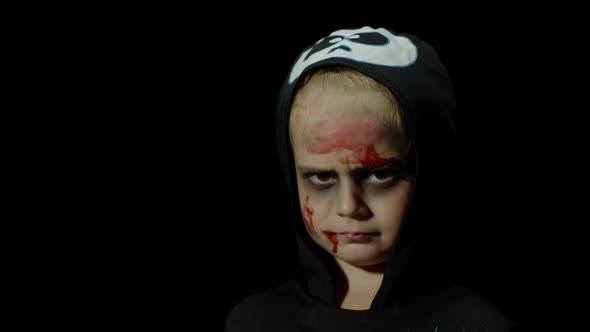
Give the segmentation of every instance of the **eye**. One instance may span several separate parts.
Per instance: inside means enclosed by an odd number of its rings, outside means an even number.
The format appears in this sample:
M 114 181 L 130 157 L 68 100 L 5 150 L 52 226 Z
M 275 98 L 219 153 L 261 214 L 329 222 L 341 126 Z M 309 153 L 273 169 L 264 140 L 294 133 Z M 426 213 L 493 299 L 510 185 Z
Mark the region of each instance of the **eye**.
M 332 172 L 318 172 L 316 173 L 307 173 L 303 175 L 307 180 L 308 181 L 315 186 L 323 188 L 323 187 L 327 187 L 336 183 L 337 179 L 336 175 Z
M 373 170 L 367 173 L 365 177 L 365 180 L 370 183 L 380 186 L 384 186 L 392 183 L 396 178 L 394 173 L 391 168 L 385 168 Z

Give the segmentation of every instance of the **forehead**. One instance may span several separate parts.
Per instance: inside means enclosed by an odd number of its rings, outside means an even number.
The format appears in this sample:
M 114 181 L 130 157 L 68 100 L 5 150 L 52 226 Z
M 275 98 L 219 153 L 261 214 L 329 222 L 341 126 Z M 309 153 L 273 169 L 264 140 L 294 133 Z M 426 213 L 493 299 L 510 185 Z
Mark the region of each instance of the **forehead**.
M 366 114 L 345 113 L 329 116 L 312 122 L 308 129 L 296 132 L 292 141 L 296 162 L 301 166 L 335 169 L 346 168 L 351 165 L 361 165 L 365 167 L 379 167 L 391 164 L 392 160 L 400 157 L 398 145 L 394 141 L 393 136 L 388 134 L 388 130 L 375 118 Z
M 372 114 L 368 113 L 344 112 L 327 112 L 318 115 L 301 118 L 293 123 L 292 138 L 294 144 L 305 146 L 325 144 L 340 144 L 343 146 L 383 143 L 391 131 L 379 118 Z
M 352 134 L 357 133 L 367 135 L 374 135 L 378 132 L 391 131 L 391 123 L 387 120 L 392 118 L 394 107 L 391 99 L 381 91 L 368 88 L 349 89 L 337 86 L 324 86 L 311 89 L 304 88 L 296 97 L 291 111 L 289 126 L 293 140 L 297 137 L 302 138 L 316 137 L 322 134 L 348 133 Z
M 371 144 L 377 142 L 385 135 L 386 131 L 378 119 L 374 116 L 370 114 L 346 113 L 341 114 L 333 114 L 311 121 L 311 125 L 306 132 L 311 135 L 304 135 L 318 142 L 334 140 L 344 143 L 355 144 Z

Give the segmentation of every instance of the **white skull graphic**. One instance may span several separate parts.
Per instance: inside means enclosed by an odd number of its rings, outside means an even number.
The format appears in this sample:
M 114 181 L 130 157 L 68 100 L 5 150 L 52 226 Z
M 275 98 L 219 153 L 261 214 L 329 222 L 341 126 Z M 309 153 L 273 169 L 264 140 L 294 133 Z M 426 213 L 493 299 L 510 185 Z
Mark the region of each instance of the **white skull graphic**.
M 383 28 L 376 29 L 366 26 L 362 28 L 352 30 L 344 29 L 333 32 L 328 36 L 321 39 L 312 47 L 304 52 L 295 64 L 290 74 L 289 83 L 291 83 L 298 78 L 305 68 L 319 61 L 330 58 L 342 58 L 351 59 L 355 61 L 384 66 L 397 67 L 405 67 L 411 65 L 417 59 L 417 48 L 408 38 L 395 35 Z

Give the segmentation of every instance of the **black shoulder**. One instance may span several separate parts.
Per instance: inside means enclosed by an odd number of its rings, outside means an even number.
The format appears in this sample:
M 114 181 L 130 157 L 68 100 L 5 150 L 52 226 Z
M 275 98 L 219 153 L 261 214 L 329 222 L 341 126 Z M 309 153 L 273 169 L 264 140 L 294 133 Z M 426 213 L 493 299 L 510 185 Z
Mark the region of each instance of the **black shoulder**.
M 449 300 L 442 311 L 446 317 L 452 317 L 456 321 L 462 321 L 464 326 L 477 331 L 496 332 L 506 332 L 515 331 L 516 325 L 512 318 L 497 305 L 485 297 L 480 294 L 463 287 L 457 286 L 448 291 L 453 295 L 447 294 Z
M 292 283 L 286 283 L 263 292 L 251 294 L 242 299 L 234 306 L 228 312 L 225 323 L 225 332 L 244 332 L 255 331 L 259 332 L 268 331 L 277 331 L 276 326 L 283 326 L 290 320 L 294 319 L 295 307 L 298 301 L 298 288 Z

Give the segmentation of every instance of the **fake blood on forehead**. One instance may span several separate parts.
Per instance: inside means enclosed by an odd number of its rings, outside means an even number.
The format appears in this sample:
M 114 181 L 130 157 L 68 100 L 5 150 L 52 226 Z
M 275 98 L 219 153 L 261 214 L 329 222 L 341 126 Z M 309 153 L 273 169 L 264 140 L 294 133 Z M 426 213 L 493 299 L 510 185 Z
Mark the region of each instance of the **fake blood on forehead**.
M 398 160 L 397 158 L 382 158 L 375 149 L 374 144 L 383 138 L 383 131 L 374 121 L 358 119 L 341 119 L 337 121 L 322 123 L 314 129 L 314 144 L 310 145 L 308 151 L 314 154 L 327 154 L 335 151 L 344 150 L 349 150 L 353 154 L 339 158 L 342 164 L 360 164 L 366 167 L 375 168 L 390 165 Z

